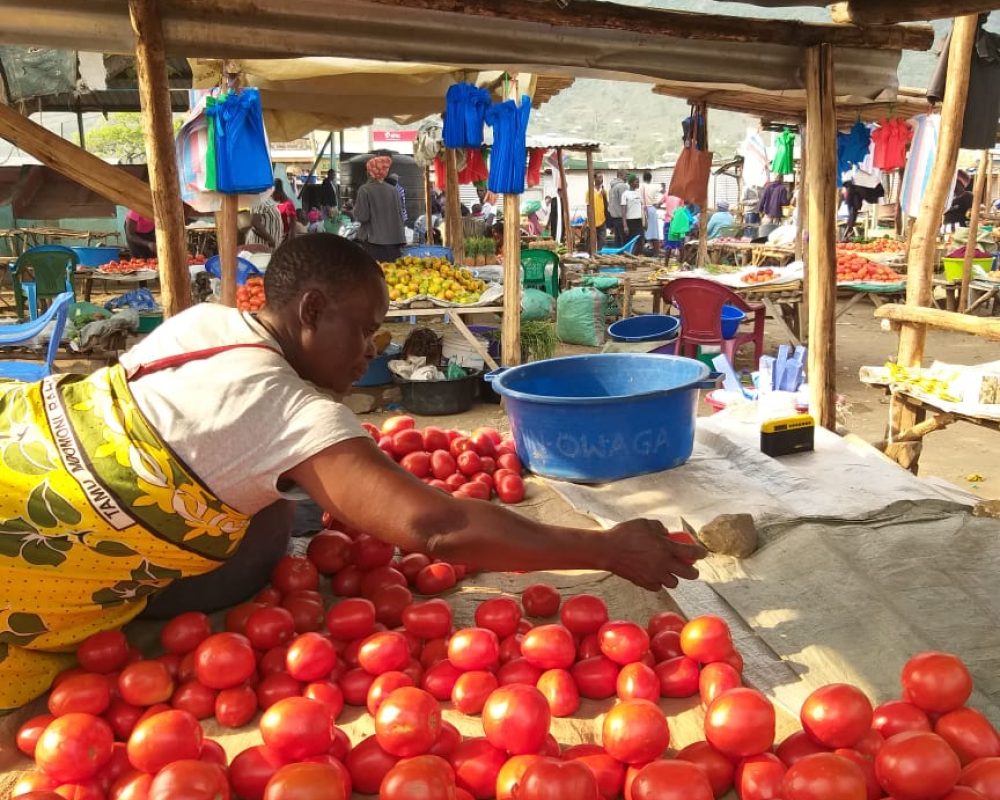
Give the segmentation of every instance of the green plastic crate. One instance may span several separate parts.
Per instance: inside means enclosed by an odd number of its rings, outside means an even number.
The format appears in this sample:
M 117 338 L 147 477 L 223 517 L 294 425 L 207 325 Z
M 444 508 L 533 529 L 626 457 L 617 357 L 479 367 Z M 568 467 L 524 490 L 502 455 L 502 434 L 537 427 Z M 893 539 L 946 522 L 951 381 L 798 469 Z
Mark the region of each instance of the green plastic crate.
M 138 333 L 150 333 L 163 322 L 163 312 L 141 312 L 139 315 L 139 324 L 137 330 Z

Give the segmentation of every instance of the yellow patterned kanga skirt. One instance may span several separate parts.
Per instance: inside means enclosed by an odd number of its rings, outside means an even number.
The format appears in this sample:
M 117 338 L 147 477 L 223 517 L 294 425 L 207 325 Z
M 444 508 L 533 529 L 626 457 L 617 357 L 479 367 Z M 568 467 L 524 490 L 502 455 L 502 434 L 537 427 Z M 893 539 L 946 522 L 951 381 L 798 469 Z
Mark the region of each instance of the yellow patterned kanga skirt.
M 121 367 L 110 367 L 88 376 L 56 375 L 37 383 L 0 382 L 0 709 L 14 708 L 45 692 L 57 674 L 72 662 L 72 649 L 93 632 L 120 627 L 141 612 L 148 596 L 177 578 L 214 570 L 237 548 L 250 519 L 218 500 L 164 443 L 138 410 Z

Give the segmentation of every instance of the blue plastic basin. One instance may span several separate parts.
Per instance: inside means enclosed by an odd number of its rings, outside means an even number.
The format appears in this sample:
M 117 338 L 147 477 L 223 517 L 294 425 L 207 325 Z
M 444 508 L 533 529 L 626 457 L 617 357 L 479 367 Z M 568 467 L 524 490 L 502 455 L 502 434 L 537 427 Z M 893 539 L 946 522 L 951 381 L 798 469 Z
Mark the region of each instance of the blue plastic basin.
M 607 332 L 613 341 L 629 343 L 638 343 L 652 341 L 669 340 L 677 337 L 680 326 L 680 320 L 674 316 L 655 314 L 646 314 L 620 320 L 610 325 Z
M 737 334 L 739 326 L 746 318 L 746 314 L 739 309 L 728 305 L 724 305 L 722 310 L 721 319 L 721 327 L 722 337 L 727 340 L 735 338 Z
M 549 477 L 584 483 L 600 483 L 673 468 L 687 462 L 692 452 L 699 389 L 714 387 L 707 366 L 696 360 L 666 355 L 609 353 L 552 359 L 506 369 L 493 376 L 493 388 L 504 397 L 518 453 L 530 471 Z
M 371 360 L 367 370 L 363 376 L 355 382 L 354 387 L 367 387 L 384 385 L 393 383 L 393 376 L 388 367 L 388 362 L 399 357 L 402 347 L 394 343 L 390 343 L 384 352 Z
M 120 255 L 120 248 L 116 247 L 98 247 L 74 246 L 70 248 L 78 255 L 78 262 L 80 266 L 88 268 L 96 268 L 118 260 Z

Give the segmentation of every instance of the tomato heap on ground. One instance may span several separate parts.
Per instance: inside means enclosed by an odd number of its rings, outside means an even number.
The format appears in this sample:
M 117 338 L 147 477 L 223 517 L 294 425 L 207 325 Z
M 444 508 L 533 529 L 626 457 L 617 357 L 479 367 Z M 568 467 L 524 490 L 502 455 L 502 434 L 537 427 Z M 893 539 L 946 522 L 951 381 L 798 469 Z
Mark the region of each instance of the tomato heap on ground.
M 411 588 L 425 595 L 447 591 L 470 570 L 416 553 L 400 554 L 374 537 L 348 530 L 327 530 L 312 538 L 306 557 L 288 556 L 276 565 L 270 587 L 226 614 L 224 631 L 214 632 L 207 616 L 193 611 L 170 620 L 161 631 L 162 656 L 145 660 L 118 631 L 95 634 L 79 645 L 79 666 L 60 674 L 48 699 L 49 713 L 27 721 L 17 733 L 17 745 L 39 768 L 20 779 L 12 794 L 38 800 L 347 800 L 353 792 L 393 800 L 615 800 L 713 800 L 733 789 L 745 800 L 1000 800 L 1000 737 L 986 717 L 965 705 L 972 693 L 972 678 L 957 656 L 930 652 L 911 657 L 901 672 L 902 697 L 874 708 L 862 690 L 842 683 L 814 690 L 801 708 L 802 729 L 775 746 L 775 709 L 763 694 L 742 684 L 743 663 L 724 620 L 708 615 L 687 621 L 674 612 L 659 612 L 644 623 L 611 619 L 603 599 L 586 593 L 563 599 L 555 588 L 541 583 L 528 586 L 519 598 L 500 596 L 479 603 L 473 627 L 455 630 L 452 607 L 445 598 L 414 598 Z M 575 715 L 583 699 L 616 701 L 602 720 L 600 743 L 563 748 L 550 733 L 552 718 Z M 705 739 L 674 753 L 669 750 L 672 730 L 659 700 L 701 696 Z M 206 737 L 199 721 L 214 717 L 222 727 L 241 728 L 258 715 L 262 744 L 241 751 L 229 764 L 221 745 Z M 347 705 L 368 710 L 375 733 L 354 744 L 336 723 Z M 441 702 L 463 714 L 481 716 L 482 736 L 467 738 L 442 717 Z M 336 598 L 330 606 L 320 590 L 326 575 Z
M 245 285 L 237 287 L 237 295 L 236 299 L 237 309 L 243 311 L 258 311 L 264 306 L 265 300 L 264 283 L 262 277 L 254 276 L 247 279 Z

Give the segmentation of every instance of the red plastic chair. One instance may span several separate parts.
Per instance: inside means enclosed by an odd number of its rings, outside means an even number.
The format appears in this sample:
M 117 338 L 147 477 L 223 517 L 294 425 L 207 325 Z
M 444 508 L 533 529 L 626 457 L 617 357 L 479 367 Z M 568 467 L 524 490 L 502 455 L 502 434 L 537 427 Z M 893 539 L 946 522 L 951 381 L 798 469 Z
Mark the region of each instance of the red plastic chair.
M 723 285 L 701 278 L 679 278 L 668 283 L 662 287 L 662 297 L 681 311 L 681 332 L 679 338 L 679 354 L 694 358 L 698 345 L 719 345 L 732 365 L 737 350 L 744 344 L 752 343 L 754 347 L 754 368 L 756 368 L 763 353 L 763 342 L 766 311 L 764 305 L 748 303 L 736 293 Z M 753 332 L 740 332 L 732 339 L 723 339 L 721 317 L 723 305 L 734 306 L 753 318 Z

